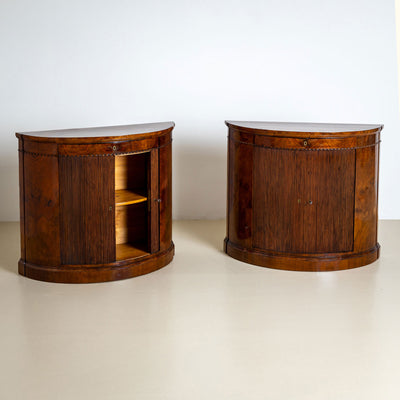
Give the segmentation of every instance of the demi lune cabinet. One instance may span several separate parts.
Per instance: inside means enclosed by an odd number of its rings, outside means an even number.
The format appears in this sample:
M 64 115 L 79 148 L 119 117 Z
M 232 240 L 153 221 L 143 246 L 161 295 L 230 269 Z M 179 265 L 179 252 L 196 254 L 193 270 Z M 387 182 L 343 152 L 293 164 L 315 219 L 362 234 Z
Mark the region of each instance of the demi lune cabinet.
M 283 123 L 226 121 L 229 130 L 228 143 L 228 188 L 226 253 L 239 260 L 261 266 L 280 269 L 311 271 L 326 271 L 353 268 L 371 263 L 379 257 L 379 245 L 377 241 L 378 174 L 381 125 Z
M 168 264 L 173 259 L 174 247 L 172 240 L 171 150 L 173 122 L 161 123 L 37 132 L 16 133 L 19 143 L 21 246 L 21 258 L 19 262 L 19 273 L 30 278 L 53 282 L 76 283 L 98 282 L 124 279 L 154 271 Z

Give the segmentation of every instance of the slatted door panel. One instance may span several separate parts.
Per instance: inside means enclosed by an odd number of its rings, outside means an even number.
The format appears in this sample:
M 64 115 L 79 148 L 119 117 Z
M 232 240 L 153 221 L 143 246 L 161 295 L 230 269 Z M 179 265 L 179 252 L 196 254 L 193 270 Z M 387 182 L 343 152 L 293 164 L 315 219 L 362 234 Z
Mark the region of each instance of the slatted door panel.
M 353 249 L 354 192 L 355 154 L 353 150 L 339 151 L 296 151 L 255 148 L 254 175 L 254 185 L 258 194 L 253 198 L 253 222 L 255 229 L 253 240 L 253 247 L 281 252 L 302 253 L 323 253 L 349 251 Z
M 312 197 L 315 202 L 317 230 L 318 234 L 316 238 L 315 244 L 310 243 L 310 251 L 325 253 L 332 252 L 344 252 L 353 250 L 354 226 L 355 167 L 355 150 L 347 150 L 337 151 L 318 151 L 315 155 L 315 182 L 309 191 L 314 190 Z
M 61 256 L 61 264 L 101 264 L 115 261 L 115 250 L 114 175 L 114 157 L 110 156 L 106 157 L 97 156 L 89 157 L 84 156 L 80 157 L 60 157 L 59 167 L 60 183 L 60 192 Z
M 275 251 L 290 252 L 301 252 L 304 247 L 304 212 L 302 204 L 298 203 L 299 195 L 303 190 L 299 172 L 303 159 L 302 154 L 297 151 L 276 150 L 258 147 L 254 147 L 254 154 L 253 191 L 253 246 L 257 248 Z

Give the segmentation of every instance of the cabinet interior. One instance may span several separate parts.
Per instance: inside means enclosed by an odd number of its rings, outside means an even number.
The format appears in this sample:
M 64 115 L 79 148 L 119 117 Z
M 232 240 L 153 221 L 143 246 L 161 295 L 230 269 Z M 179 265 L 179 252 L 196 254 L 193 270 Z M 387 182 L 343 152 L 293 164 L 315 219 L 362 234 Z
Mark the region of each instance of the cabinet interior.
M 149 165 L 149 152 L 144 153 L 127 155 L 119 155 L 115 156 L 115 216 L 116 250 L 116 259 L 120 260 L 139 257 L 149 254 L 149 225 L 148 221 Z

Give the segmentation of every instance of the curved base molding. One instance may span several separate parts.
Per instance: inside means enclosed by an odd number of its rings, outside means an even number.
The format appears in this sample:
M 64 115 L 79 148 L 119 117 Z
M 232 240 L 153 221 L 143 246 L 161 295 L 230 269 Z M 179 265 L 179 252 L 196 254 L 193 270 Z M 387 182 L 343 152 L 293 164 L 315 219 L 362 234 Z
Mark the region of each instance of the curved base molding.
M 174 254 L 174 245 L 172 242 L 171 245 L 167 250 L 145 256 L 139 259 L 129 259 L 108 264 L 96 265 L 78 265 L 46 266 L 41 266 L 24 262 L 23 260 L 19 260 L 19 273 L 32 279 L 49 282 L 64 283 L 93 283 L 120 280 L 134 277 L 146 274 L 162 268 L 172 261 Z
M 273 252 L 269 252 L 257 250 L 248 250 L 232 243 L 226 238 L 224 242 L 224 250 L 230 256 L 238 260 L 255 265 L 265 267 L 276 269 L 295 271 L 308 271 L 312 272 L 325 271 L 333 271 L 344 270 L 364 266 L 373 262 L 379 258 L 380 246 L 378 242 L 372 249 L 365 252 L 355 253 L 341 253 L 306 255 L 292 255 Z

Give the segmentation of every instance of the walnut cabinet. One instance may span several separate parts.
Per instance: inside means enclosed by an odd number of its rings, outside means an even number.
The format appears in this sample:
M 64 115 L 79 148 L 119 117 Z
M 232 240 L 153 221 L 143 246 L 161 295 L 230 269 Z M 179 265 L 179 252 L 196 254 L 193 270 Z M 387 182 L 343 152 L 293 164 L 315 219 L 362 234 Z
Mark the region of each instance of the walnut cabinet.
M 174 123 L 161 123 L 53 131 L 16 133 L 19 143 L 21 241 L 21 258 L 19 262 L 19 273 L 30 278 L 53 282 L 79 283 L 109 281 L 128 278 L 147 273 L 163 267 L 171 261 L 174 253 L 172 238 L 171 155 L 171 137 Z
M 229 129 L 228 144 L 228 188 L 226 253 L 237 259 L 260 266 L 291 270 L 318 271 L 347 269 L 371 263 L 379 257 L 379 245 L 377 241 L 377 226 L 379 149 L 381 125 L 281 123 L 226 121 Z

